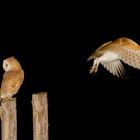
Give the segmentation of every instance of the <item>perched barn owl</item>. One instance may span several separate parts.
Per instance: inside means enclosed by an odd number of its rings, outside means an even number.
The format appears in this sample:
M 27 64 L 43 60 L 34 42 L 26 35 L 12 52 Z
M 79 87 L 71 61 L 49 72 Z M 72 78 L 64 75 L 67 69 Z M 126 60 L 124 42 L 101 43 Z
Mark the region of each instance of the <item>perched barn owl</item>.
M 20 87 L 23 82 L 24 78 L 24 72 L 18 60 L 13 57 L 10 57 L 6 59 L 3 62 L 3 68 L 5 72 L 3 76 L 3 79 L 1 84 L 0 95 L 0 99 L 4 101 L 4 100 L 8 100 L 12 98 L 13 95 L 17 93 Z
M 140 69 L 140 46 L 132 40 L 128 38 L 124 37 L 122 37 L 112 41 L 110 41 L 101 45 L 101 46 L 94 51 L 88 59 L 88 61 L 92 59 L 94 59 L 93 65 L 90 70 L 89 72 L 91 73 L 95 73 L 99 70 L 98 69 L 99 64 L 101 64 L 111 73 L 115 76 L 120 77 L 126 76 L 125 75 L 125 71 L 123 66 L 121 62 L 122 61 L 127 64 L 135 68 Z

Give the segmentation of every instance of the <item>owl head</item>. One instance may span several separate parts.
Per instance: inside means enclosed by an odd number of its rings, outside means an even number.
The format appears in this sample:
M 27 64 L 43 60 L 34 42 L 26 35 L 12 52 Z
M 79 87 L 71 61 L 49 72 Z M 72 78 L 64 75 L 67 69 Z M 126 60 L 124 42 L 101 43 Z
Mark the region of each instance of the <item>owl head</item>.
M 3 60 L 3 69 L 6 71 L 11 71 L 16 70 L 14 71 L 22 69 L 20 64 L 17 59 L 14 58 L 14 56 L 7 58 Z

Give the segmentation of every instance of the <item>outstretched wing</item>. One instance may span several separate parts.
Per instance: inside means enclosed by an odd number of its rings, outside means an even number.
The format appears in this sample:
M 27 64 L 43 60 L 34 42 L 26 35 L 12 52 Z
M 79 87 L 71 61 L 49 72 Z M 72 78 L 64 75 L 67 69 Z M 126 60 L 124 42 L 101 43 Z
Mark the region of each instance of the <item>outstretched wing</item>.
M 125 37 L 121 37 L 113 41 L 108 41 L 110 42 L 105 43 L 95 50 L 88 59 L 89 60 L 99 57 L 106 53 L 108 51 L 115 53 L 118 55 L 118 59 L 115 61 L 110 62 L 102 64 L 106 69 L 114 75 L 118 77 L 122 77 L 125 76 L 125 71 L 121 62 L 122 61 L 127 64 L 135 68 L 140 69 L 140 47 L 137 43 L 130 39 Z
M 126 48 L 121 48 L 121 51 L 119 53 L 120 59 L 125 63 L 135 68 L 140 69 L 140 50 L 137 50 L 137 51 Z
M 112 51 L 118 54 L 120 59 L 121 60 L 125 63 L 135 68 L 140 69 L 140 47 L 137 43 L 132 40 L 125 37 L 121 37 L 123 38 L 120 38 L 112 42 L 111 46 L 113 46 L 112 49 Z

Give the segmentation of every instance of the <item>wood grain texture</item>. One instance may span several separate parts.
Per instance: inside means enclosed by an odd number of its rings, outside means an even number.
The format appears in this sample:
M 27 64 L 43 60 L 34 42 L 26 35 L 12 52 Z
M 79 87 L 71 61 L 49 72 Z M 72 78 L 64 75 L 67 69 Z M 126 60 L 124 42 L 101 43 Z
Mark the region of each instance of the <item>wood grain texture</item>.
M 2 140 L 17 140 L 17 118 L 16 113 L 17 115 L 16 110 L 16 99 L 14 98 L 5 102 L 1 102 L 1 128 L 2 136 Z
M 48 140 L 48 108 L 47 93 L 45 92 L 39 92 L 41 93 L 34 94 L 32 95 L 32 99 L 33 115 L 33 139 L 36 140 Z

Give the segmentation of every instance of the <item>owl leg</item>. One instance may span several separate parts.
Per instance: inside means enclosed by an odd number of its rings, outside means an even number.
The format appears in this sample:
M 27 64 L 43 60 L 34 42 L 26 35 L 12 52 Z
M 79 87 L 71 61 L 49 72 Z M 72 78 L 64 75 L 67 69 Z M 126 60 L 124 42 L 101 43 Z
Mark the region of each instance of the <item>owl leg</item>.
M 93 73 L 95 74 L 97 72 L 99 64 L 99 60 L 100 59 L 96 58 L 93 63 L 93 65 L 89 71 L 90 74 Z

